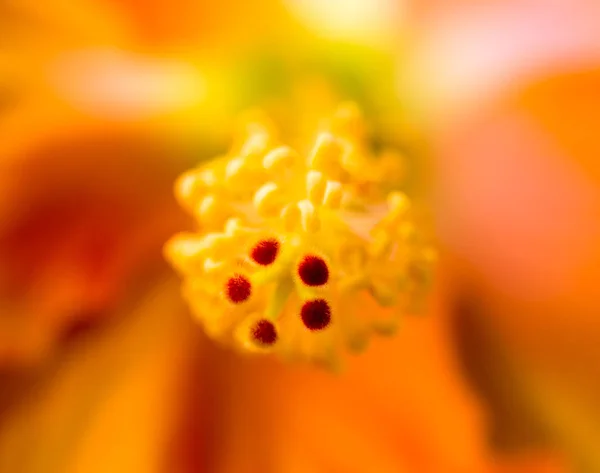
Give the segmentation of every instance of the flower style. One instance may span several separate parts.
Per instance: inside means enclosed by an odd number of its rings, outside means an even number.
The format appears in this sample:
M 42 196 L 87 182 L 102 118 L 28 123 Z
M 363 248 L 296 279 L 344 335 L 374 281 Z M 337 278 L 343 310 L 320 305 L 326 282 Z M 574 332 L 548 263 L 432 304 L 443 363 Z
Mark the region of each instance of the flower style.
M 419 231 L 409 198 L 401 190 L 401 162 L 397 155 L 388 151 L 376 156 L 369 151 L 362 117 L 355 104 L 344 104 L 321 128 L 306 159 L 293 149 L 278 142 L 273 125 L 263 117 L 251 117 L 245 123 L 241 134 L 228 155 L 184 174 L 176 183 L 176 194 L 181 204 L 196 217 L 201 231 L 194 233 L 181 233 L 170 240 L 165 249 L 167 257 L 184 278 L 183 291 L 185 297 L 210 336 L 250 352 L 275 352 L 286 358 L 307 360 L 333 369 L 339 366 L 339 352 L 342 346 L 356 353 L 364 348 L 371 333 L 392 334 L 397 328 L 400 316 L 409 311 L 422 295 L 435 253 Z M 381 308 L 375 312 L 367 310 L 374 302 Z

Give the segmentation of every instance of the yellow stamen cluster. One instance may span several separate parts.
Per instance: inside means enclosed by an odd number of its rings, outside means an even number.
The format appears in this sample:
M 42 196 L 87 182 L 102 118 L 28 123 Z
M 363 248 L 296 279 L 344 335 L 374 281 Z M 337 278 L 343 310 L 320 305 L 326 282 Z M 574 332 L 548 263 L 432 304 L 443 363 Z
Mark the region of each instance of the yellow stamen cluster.
M 183 292 L 193 311 L 211 337 L 230 343 L 246 351 L 275 352 L 287 358 L 307 360 L 335 368 L 342 346 L 356 352 L 364 347 L 371 333 L 389 334 L 394 332 L 402 314 L 408 312 L 421 297 L 432 265 L 433 253 L 416 231 L 409 198 L 400 191 L 402 163 L 398 156 L 388 150 L 376 156 L 368 150 L 363 121 L 355 105 L 344 105 L 324 124 L 306 157 L 278 142 L 271 125 L 263 119 L 250 118 L 230 154 L 185 173 L 176 184 L 176 194 L 181 204 L 197 218 L 199 232 L 175 235 L 166 246 L 166 256 L 184 278 Z

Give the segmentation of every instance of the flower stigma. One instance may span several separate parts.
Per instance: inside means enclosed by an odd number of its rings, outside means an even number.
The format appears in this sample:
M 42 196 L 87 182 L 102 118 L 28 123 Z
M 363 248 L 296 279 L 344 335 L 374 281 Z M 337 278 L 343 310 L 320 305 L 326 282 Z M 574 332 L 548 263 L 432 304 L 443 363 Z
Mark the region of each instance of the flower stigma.
M 273 238 L 265 240 L 259 241 L 252 250 L 250 256 L 253 261 L 258 264 L 263 266 L 267 266 L 273 263 L 275 260 L 279 251 L 279 241 Z
M 313 300 L 307 301 L 303 304 L 301 311 L 301 317 L 304 324 L 309 330 L 315 331 L 324 329 L 329 325 L 331 318 L 331 310 L 328 302 L 324 299 L 317 299 Z
M 303 283 L 309 286 L 322 286 L 328 281 L 329 275 L 329 269 L 324 259 L 314 255 L 306 255 L 298 266 L 298 274 Z
M 252 338 L 258 343 L 265 345 L 272 345 L 276 342 L 277 338 L 277 333 L 274 325 L 272 322 L 263 319 L 257 322 L 254 326 L 252 330 Z
M 195 217 L 199 230 L 175 235 L 165 246 L 166 257 L 183 278 L 183 296 L 209 336 L 246 352 L 275 353 L 287 359 L 307 361 L 334 369 L 340 366 L 340 355 L 345 349 L 355 353 L 363 350 L 372 334 L 389 335 L 395 332 L 403 315 L 413 312 L 425 296 L 436 254 L 428 241 L 419 231 L 411 200 L 402 191 L 401 157 L 389 149 L 377 154 L 369 149 L 364 120 L 355 104 L 343 104 L 322 126 L 305 156 L 278 140 L 274 126 L 263 116 L 251 116 L 243 125 L 229 153 L 185 173 L 176 181 L 175 192 L 181 205 Z

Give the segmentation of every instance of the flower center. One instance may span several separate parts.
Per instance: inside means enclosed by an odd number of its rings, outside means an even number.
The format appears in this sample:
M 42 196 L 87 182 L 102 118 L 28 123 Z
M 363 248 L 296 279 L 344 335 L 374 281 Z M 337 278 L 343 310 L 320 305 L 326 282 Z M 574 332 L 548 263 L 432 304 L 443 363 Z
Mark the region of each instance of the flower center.
M 360 350 L 372 333 L 388 334 L 394 332 L 402 315 L 411 311 L 423 298 L 433 264 L 434 252 L 419 231 L 409 198 L 401 191 L 402 165 L 400 155 L 388 150 L 379 155 L 371 153 L 366 142 L 362 120 L 355 106 L 345 104 L 331 119 L 317 136 L 311 152 L 305 157 L 274 139 L 273 126 L 263 120 L 248 123 L 228 155 L 185 173 L 176 183 L 176 194 L 180 202 L 198 221 L 200 232 L 176 235 L 166 246 L 166 256 L 184 278 L 188 301 L 210 335 L 249 350 L 270 351 L 335 367 L 341 349 Z

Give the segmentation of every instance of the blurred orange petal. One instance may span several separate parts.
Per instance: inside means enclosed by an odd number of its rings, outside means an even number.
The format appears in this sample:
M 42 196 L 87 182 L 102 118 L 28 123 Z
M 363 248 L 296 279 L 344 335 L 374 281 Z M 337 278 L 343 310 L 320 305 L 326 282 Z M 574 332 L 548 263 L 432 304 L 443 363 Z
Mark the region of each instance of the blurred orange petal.
M 487 444 L 487 426 L 485 410 L 463 379 L 461 367 L 455 356 L 452 336 L 442 298 L 437 298 L 434 310 L 425 317 L 407 319 L 399 335 L 391 340 L 379 341 L 364 354 L 353 359 L 347 371 L 337 377 L 311 368 L 287 366 L 267 360 L 244 358 L 220 350 L 214 359 L 218 382 L 211 388 L 217 388 L 220 418 L 212 435 L 215 447 L 209 460 L 213 473 L 243 471 L 250 473 L 264 471 L 317 472 L 435 472 L 446 471 L 477 472 L 566 472 L 559 459 L 547 456 L 506 459 L 494 453 Z
M 130 297 L 113 318 L 114 322 L 66 347 L 59 359 L 46 364 L 45 369 L 31 372 L 29 376 L 22 376 L 18 392 L 13 389 L 16 379 L 3 377 L 3 406 L 9 399 L 13 408 L 3 415 L 0 433 L 0 471 L 76 473 L 143 471 L 161 473 L 170 470 L 167 463 L 179 415 L 178 398 L 185 387 L 190 357 L 198 353 L 198 338 L 179 302 L 179 297 L 173 282 L 153 282 L 143 287 L 146 294 L 139 299 Z M 13 393 L 20 393 L 17 400 Z
M 460 294 L 475 306 L 475 326 L 470 338 L 490 340 L 476 345 L 467 356 L 482 358 L 474 375 L 500 418 L 509 405 L 513 414 L 508 423 L 498 417 L 497 424 L 504 424 L 504 438 L 518 437 L 519 429 L 527 430 L 528 419 L 542 427 L 535 436 L 568 452 L 583 471 L 595 471 L 600 466 L 596 447 L 600 434 L 598 406 L 600 353 L 600 326 L 597 315 L 600 305 L 596 282 L 600 273 L 600 185 L 597 156 L 600 152 L 595 127 L 600 107 L 600 47 L 598 5 L 594 2 L 579 1 L 570 3 L 534 4 L 522 8 L 514 3 L 478 10 L 453 23 L 441 36 L 457 47 L 446 50 L 440 40 L 431 59 L 447 52 L 447 62 L 430 79 L 442 88 L 434 124 L 440 181 L 438 201 L 441 239 L 453 255 Z M 463 63 L 453 59 L 464 45 Z M 563 27 L 557 30 L 551 26 L 558 17 Z

